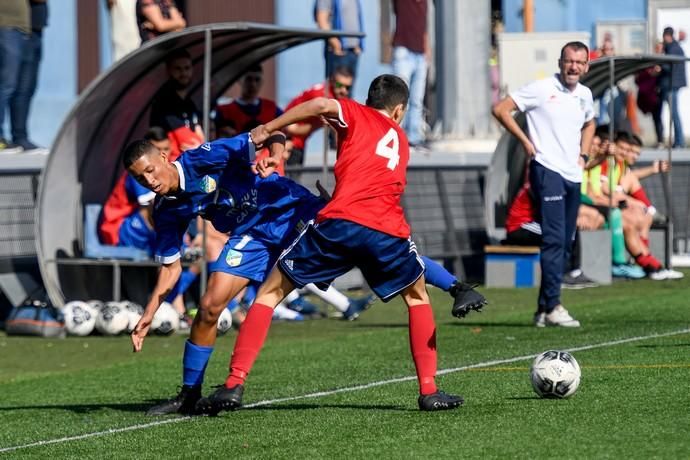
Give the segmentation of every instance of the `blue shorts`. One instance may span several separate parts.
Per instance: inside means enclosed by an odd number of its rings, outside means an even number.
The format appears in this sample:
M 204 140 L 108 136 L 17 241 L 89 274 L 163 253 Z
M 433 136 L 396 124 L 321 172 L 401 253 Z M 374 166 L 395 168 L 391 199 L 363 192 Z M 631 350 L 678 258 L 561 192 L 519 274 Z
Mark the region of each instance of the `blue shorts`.
M 415 283 L 424 272 L 424 265 L 417 253 L 415 245 L 411 240 L 392 236 L 349 221 L 338 219 L 329 219 L 316 225 L 309 225 L 296 241 L 280 256 L 278 264 L 282 272 L 299 288 L 311 282 L 324 289 L 335 279 L 355 267 L 359 268 L 370 287 L 385 303 L 407 287 Z
M 254 239 L 249 235 L 243 235 L 239 236 L 232 236 L 226 243 L 222 251 L 217 260 L 209 265 L 209 272 L 222 272 L 248 279 L 259 283 L 263 282 L 275 263 L 280 253 L 280 249 L 266 245 L 263 241 Z

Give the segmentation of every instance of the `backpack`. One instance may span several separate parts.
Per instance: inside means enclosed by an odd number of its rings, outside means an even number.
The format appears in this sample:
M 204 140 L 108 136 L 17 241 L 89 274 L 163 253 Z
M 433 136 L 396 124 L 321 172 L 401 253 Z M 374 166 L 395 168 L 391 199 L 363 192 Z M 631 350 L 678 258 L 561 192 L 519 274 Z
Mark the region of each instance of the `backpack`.
M 64 338 L 65 334 L 64 320 L 61 311 L 49 303 L 44 301 L 36 300 L 27 300 L 21 305 L 13 308 L 5 323 L 5 328 L 7 335 L 23 335 L 47 337 Z

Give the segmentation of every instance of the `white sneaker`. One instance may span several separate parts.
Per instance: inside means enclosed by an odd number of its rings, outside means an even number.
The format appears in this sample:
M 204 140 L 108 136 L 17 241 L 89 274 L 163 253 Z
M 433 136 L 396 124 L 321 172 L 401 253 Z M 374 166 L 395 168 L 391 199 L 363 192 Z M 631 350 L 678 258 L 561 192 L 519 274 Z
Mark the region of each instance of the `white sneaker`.
M 667 280 L 673 280 L 682 279 L 685 275 L 681 272 L 670 269 L 661 269 L 654 272 L 650 272 L 648 275 L 649 278 L 656 281 Z
M 536 313 L 534 316 L 534 325 L 539 328 L 542 328 L 546 326 L 545 319 L 545 313 L 541 312 L 540 313 Z
M 580 322 L 574 319 L 562 305 L 557 305 L 552 312 L 545 315 L 545 325 L 548 326 L 573 327 L 580 327 Z

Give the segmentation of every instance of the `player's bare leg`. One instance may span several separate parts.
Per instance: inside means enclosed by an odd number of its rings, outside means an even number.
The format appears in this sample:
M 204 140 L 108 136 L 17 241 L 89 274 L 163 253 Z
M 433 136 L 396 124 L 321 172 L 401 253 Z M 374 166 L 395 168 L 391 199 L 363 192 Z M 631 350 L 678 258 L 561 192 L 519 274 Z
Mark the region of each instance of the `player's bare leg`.
M 213 272 L 209 279 L 208 289 L 201 299 L 199 311 L 194 319 L 189 340 L 186 341 L 183 359 L 183 384 L 178 394 L 173 398 L 149 409 L 147 415 L 157 416 L 177 413 L 192 414 L 196 412 L 196 404 L 201 398 L 201 389 L 206 366 L 213 350 L 217 334 L 217 320 L 228 302 L 238 294 L 248 283 L 248 279 L 221 272 Z
M 419 409 L 425 411 L 432 411 L 452 409 L 459 407 L 464 401 L 461 396 L 450 395 L 438 390 L 435 383 L 435 377 L 437 369 L 436 330 L 435 321 L 428 294 L 426 290 L 425 280 L 422 275 L 417 281 L 402 292 L 402 296 L 408 307 L 409 319 L 409 331 L 410 347 L 418 378 L 420 395 L 418 399 Z
M 233 352 L 230 364 L 230 372 L 224 384 L 207 397 L 201 398 L 195 406 L 198 413 L 215 416 L 221 411 L 238 409 L 241 405 L 245 381 L 265 341 L 270 326 L 274 308 L 294 289 L 293 283 L 275 266 L 264 283 L 259 290 L 255 301 L 249 309 L 247 316 L 240 329 Z

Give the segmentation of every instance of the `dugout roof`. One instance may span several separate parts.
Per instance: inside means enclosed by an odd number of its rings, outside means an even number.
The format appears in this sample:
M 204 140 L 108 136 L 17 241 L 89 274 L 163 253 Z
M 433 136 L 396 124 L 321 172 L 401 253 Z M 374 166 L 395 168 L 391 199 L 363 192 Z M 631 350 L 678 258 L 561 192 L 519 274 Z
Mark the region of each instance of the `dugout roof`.
M 145 44 L 116 63 L 88 86 L 65 119 L 53 145 L 40 184 L 36 219 L 37 251 L 43 280 L 53 303 L 60 306 L 65 298 L 65 283 L 70 286 L 71 297 L 77 298 L 89 282 L 89 270 L 85 268 L 81 276 L 60 276 L 54 264 L 48 262 L 58 257 L 80 257 L 82 250 L 83 205 L 87 203 L 103 203 L 121 172 L 120 153 L 128 142 L 143 135 L 148 126 L 149 107 L 153 96 L 167 79 L 165 60 L 175 49 L 184 48 L 190 53 L 195 68 L 191 96 L 202 108 L 205 38 L 210 33 L 212 53 L 210 100 L 215 100 L 251 66 L 294 46 L 335 36 L 358 36 L 362 34 L 286 28 L 271 25 L 241 22 L 203 25 L 164 35 Z
M 488 169 L 486 178 L 485 211 L 488 236 L 494 240 L 500 240 L 505 236 L 502 229 L 507 209 L 524 181 L 525 175 L 526 160 L 523 148 L 519 141 L 508 132 L 504 132 L 498 143 Z M 582 83 L 590 88 L 594 99 L 600 98 L 607 88 L 623 79 L 651 66 L 668 62 L 684 61 L 689 59 L 679 57 L 659 55 L 640 55 L 636 56 L 617 56 L 598 59 L 591 62 L 589 72 L 582 78 Z M 525 116 L 517 113 L 516 118 L 521 127 L 525 128 Z

